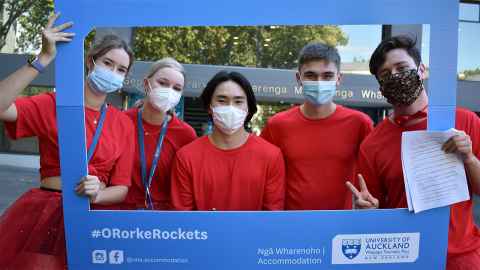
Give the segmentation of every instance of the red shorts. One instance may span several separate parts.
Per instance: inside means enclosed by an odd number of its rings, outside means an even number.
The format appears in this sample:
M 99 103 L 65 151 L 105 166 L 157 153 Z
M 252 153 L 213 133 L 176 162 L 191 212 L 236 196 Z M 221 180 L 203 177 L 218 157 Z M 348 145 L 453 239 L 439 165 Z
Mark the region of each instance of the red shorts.
M 66 254 L 62 202 L 62 195 L 58 192 L 47 191 L 36 188 L 25 193 L 7 209 L 0 219 L 0 269 L 66 269 Z

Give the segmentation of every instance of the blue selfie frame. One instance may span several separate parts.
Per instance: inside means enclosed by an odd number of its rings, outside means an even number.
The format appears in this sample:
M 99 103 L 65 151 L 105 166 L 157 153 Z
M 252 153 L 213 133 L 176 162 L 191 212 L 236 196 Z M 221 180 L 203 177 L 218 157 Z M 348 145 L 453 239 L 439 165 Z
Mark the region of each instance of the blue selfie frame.
M 216 0 L 205 1 L 109 0 L 55 0 L 56 10 L 62 13 L 61 21 L 71 20 L 75 23 L 73 30 L 78 35 L 70 44 L 60 46 L 56 66 L 57 110 L 63 191 L 64 215 L 69 269 L 209 269 L 324 269 L 428 269 L 443 269 L 445 265 L 449 216 L 449 208 L 435 209 L 414 215 L 403 209 L 367 211 L 299 211 L 277 212 L 162 212 L 140 211 L 89 211 L 88 201 L 73 192 L 75 183 L 87 173 L 83 96 L 84 65 L 83 48 L 84 37 L 95 27 L 170 26 L 280 25 L 363 24 L 429 24 L 431 31 L 428 128 L 432 130 L 445 130 L 454 126 L 456 99 L 456 83 L 458 24 L 458 0 L 350 0 L 262 1 L 246 0 L 235 2 Z M 418 233 L 419 255 L 406 263 L 387 263 L 388 259 L 372 259 L 373 264 L 355 263 L 355 258 L 342 258 L 347 264 L 333 264 L 333 257 L 362 249 L 355 241 L 363 237 L 373 237 L 378 234 L 392 235 Z M 277 248 L 298 249 L 317 248 L 320 253 L 300 256 L 279 254 Z M 300 258 L 306 259 L 295 261 L 295 265 L 278 264 L 283 261 L 291 263 Z M 403 236 L 404 241 L 414 241 L 408 236 Z M 342 237 L 341 247 L 336 241 Z M 150 239 L 154 232 L 157 238 Z

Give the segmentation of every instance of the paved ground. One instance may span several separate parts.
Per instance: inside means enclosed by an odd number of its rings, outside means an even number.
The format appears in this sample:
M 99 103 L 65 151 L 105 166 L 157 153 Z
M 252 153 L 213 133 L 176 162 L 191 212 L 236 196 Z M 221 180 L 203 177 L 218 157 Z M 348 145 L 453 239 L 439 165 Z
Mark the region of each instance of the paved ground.
M 10 155 L 0 154 L 0 214 L 18 197 L 24 192 L 33 187 L 38 187 L 39 178 L 38 167 L 38 156 L 30 156 Z M 480 226 L 480 200 L 477 196 L 475 199 L 475 207 L 474 214 L 477 222 Z
M 0 183 L 1 187 L 0 192 L 0 214 L 17 198 L 24 192 L 33 187 L 37 187 L 39 182 L 39 174 L 37 169 L 8 166 L 0 165 Z

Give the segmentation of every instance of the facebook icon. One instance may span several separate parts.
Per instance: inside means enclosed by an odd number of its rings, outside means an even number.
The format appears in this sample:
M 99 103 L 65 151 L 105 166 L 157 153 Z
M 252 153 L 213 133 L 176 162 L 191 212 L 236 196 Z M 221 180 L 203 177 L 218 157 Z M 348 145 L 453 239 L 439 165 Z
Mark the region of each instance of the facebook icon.
M 124 261 L 124 254 L 123 250 L 113 250 L 109 252 L 109 263 L 112 264 L 122 264 Z

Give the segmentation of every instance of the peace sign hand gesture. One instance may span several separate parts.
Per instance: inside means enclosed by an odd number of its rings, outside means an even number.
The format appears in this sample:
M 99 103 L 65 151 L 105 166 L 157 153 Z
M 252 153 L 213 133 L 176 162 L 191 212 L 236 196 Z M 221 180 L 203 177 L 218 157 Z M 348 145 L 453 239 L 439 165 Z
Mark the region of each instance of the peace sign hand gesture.
M 375 209 L 379 207 L 379 203 L 378 199 L 374 198 L 369 192 L 367 186 L 363 177 L 361 174 L 358 174 L 359 183 L 360 187 L 360 192 L 351 182 L 347 181 L 346 184 L 348 188 L 349 188 L 353 195 L 353 201 L 354 209 Z

